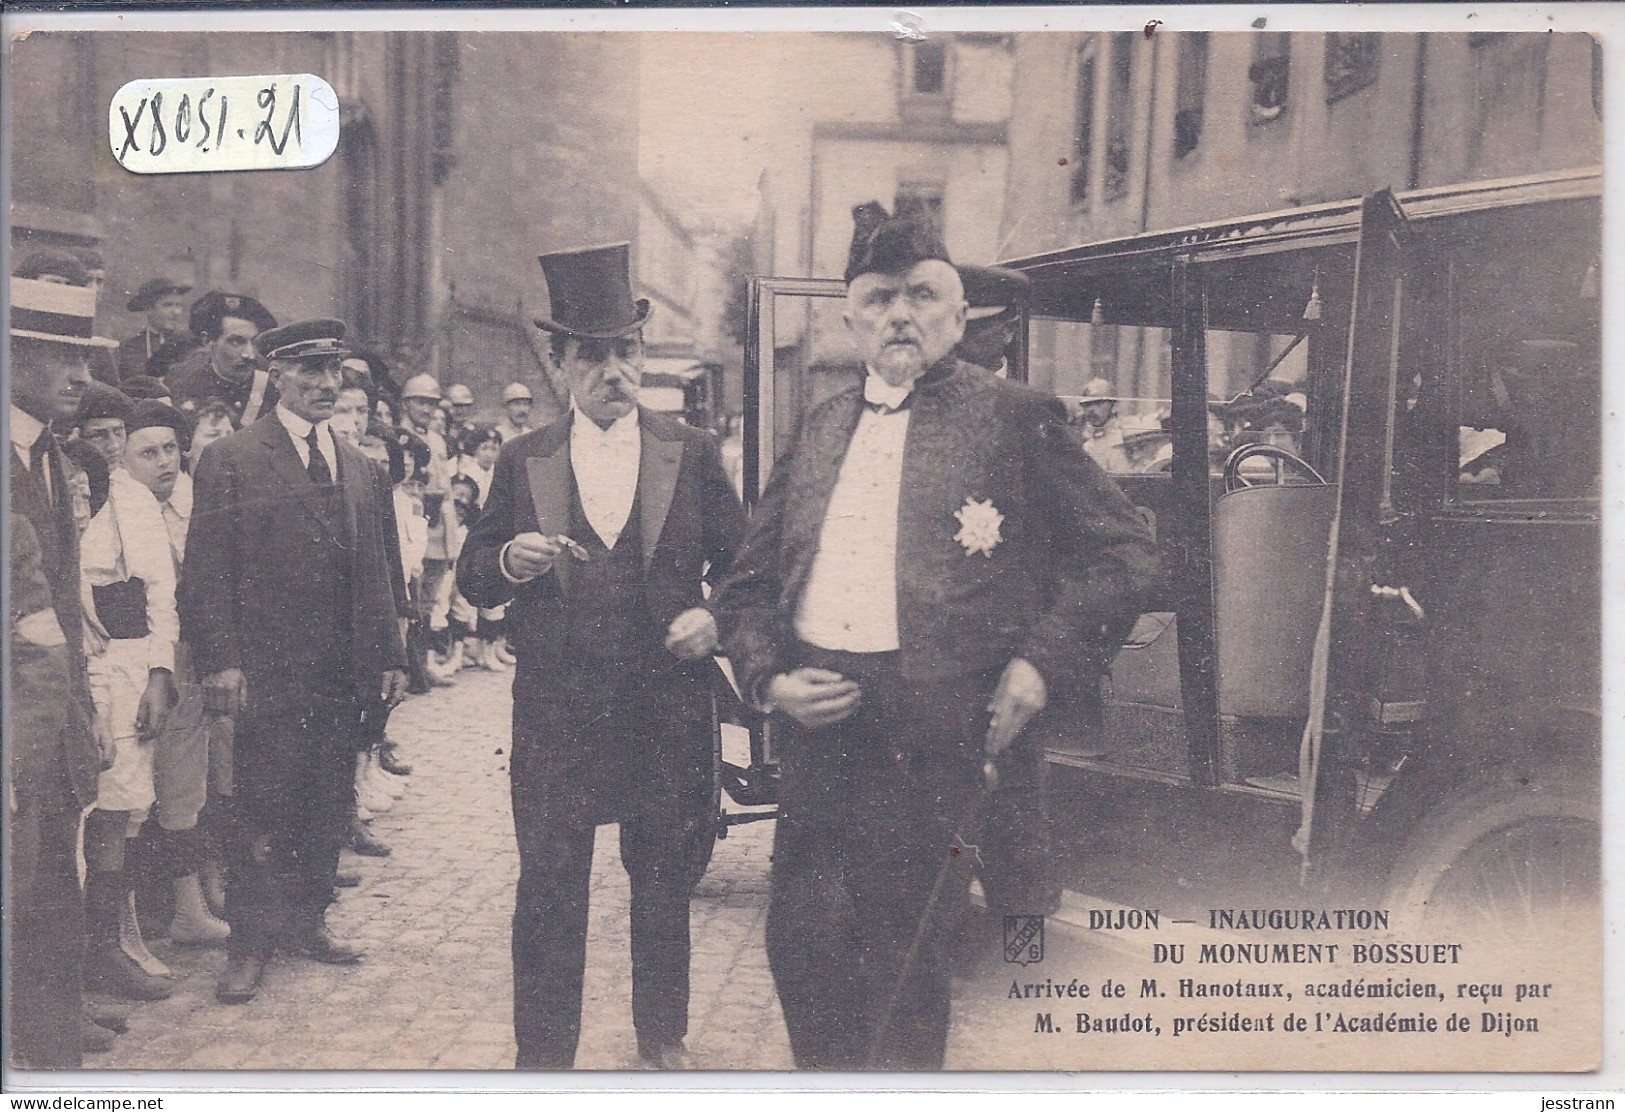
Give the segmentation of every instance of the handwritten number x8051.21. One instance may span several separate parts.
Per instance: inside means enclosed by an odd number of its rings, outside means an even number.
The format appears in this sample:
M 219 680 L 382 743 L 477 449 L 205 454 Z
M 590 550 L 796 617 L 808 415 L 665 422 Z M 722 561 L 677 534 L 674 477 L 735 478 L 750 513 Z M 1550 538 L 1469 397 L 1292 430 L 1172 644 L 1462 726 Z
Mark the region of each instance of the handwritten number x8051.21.
M 141 100 L 132 116 L 125 105 L 118 106 L 125 138 L 117 156 L 122 164 L 132 149 L 156 157 L 162 155 L 171 142 L 183 145 L 189 143 L 204 153 L 222 148 L 232 133 L 229 129 L 229 97 L 209 86 L 193 104 L 190 94 L 182 93 L 171 111 L 166 110 L 164 92 L 156 91 Z M 282 155 L 290 137 L 303 144 L 301 113 L 302 86 L 294 84 L 278 134 L 278 88 L 274 83 L 257 91 L 256 102 L 264 114 L 255 127 L 252 141 L 256 146 L 268 142 L 275 155 Z M 144 119 L 147 127 L 144 145 L 140 134 Z M 245 138 L 243 128 L 236 131 L 238 138 Z

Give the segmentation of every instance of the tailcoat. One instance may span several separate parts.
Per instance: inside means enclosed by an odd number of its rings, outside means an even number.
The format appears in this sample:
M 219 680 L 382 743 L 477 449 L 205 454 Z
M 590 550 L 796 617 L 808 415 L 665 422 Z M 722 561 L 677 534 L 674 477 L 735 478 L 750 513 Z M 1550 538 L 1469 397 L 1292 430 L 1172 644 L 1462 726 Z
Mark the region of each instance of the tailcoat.
M 798 1065 L 811 1068 L 940 1068 L 945 1041 L 954 920 L 967 898 L 969 852 L 948 856 L 944 847 L 977 844 L 987 837 L 981 767 L 990 698 L 1008 661 L 1023 657 L 1042 674 L 1051 703 L 1067 699 L 1103 669 L 1112 652 L 1111 635 L 1153 580 L 1157 563 L 1149 531 L 1126 498 L 1066 432 L 1064 411 L 1056 400 L 949 357 L 914 384 L 902 454 L 895 553 L 897 651 L 880 653 L 833 652 L 799 642 L 795 620 L 818 550 L 831 495 L 866 402 L 857 387 L 837 394 L 807 413 L 791 450 L 779 461 L 752 519 L 751 532 L 719 599 L 726 648 L 744 690 L 760 699 L 773 676 L 807 664 L 836 671 L 861 683 L 863 701 L 846 721 L 814 731 L 776 714 L 783 771 L 766 942 Z M 1030 725 L 1001 770 L 1042 770 Z

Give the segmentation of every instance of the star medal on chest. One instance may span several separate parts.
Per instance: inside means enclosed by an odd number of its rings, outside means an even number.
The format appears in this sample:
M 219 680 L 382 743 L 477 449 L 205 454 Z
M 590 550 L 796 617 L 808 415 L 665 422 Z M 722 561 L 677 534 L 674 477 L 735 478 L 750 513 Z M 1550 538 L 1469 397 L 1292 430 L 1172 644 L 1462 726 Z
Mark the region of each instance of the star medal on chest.
M 990 500 L 980 500 L 967 496 L 965 505 L 955 512 L 955 518 L 961 523 L 954 539 L 965 548 L 967 556 L 979 553 L 990 558 L 994 548 L 1002 542 L 1001 527 L 1004 518 Z

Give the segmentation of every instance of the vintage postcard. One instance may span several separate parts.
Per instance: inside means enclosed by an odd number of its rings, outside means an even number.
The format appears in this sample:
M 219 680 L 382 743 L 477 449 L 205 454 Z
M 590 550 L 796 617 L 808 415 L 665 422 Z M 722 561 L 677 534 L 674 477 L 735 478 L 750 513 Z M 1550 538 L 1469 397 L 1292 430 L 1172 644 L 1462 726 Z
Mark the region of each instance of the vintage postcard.
M 1604 1064 L 1604 593 L 1605 349 L 1616 355 L 1618 258 L 1604 251 L 1604 89 L 1621 23 L 1596 5 L 1447 9 L 1360 8 L 965 10 L 691 13 L 293 12 L 273 27 L 237 16 L 6 16 L 9 231 L 8 1086 L 157 1070 L 179 1087 L 271 1073 L 487 1071 L 502 1087 L 559 1084 L 561 1071 L 1257 1071 L 1261 1073 L 1572 1074 L 1575 1086 Z

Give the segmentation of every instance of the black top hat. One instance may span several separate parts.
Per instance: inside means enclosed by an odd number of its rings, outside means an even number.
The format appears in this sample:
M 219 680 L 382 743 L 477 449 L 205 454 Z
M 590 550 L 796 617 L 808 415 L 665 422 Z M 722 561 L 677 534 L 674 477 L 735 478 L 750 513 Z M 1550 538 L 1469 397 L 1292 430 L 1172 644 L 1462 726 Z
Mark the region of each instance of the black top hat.
M 224 317 L 232 317 L 249 321 L 261 332 L 275 328 L 279 322 L 257 299 L 250 296 L 211 290 L 195 301 L 191 307 L 189 315 L 190 330 L 200 336 L 218 335 Z
M 642 327 L 650 312 L 650 301 L 632 298 L 630 282 L 630 244 L 624 242 L 538 256 L 548 284 L 551 316 L 535 318 L 536 326 L 547 331 L 591 339 L 609 339 L 626 335 Z
M 899 273 L 924 260 L 937 259 L 952 265 L 952 261 L 934 221 L 928 212 L 922 209 L 890 216 L 878 202 L 870 201 L 853 208 L 854 234 L 845 275 L 847 283 L 863 273 Z
M 344 321 L 331 318 L 316 318 L 296 322 L 261 333 L 255 343 L 267 360 L 299 361 L 349 355 L 351 349 L 343 342 L 347 327 Z
M 1004 267 L 967 265 L 958 266 L 968 307 L 967 319 L 972 321 L 998 316 L 1022 304 L 1026 299 L 1031 286 L 1031 280 L 1022 272 Z
M 194 287 L 189 284 L 174 281 L 165 277 L 156 277 L 144 283 L 127 303 L 126 307 L 129 312 L 146 312 L 152 309 L 160 298 L 170 294 L 186 294 Z

